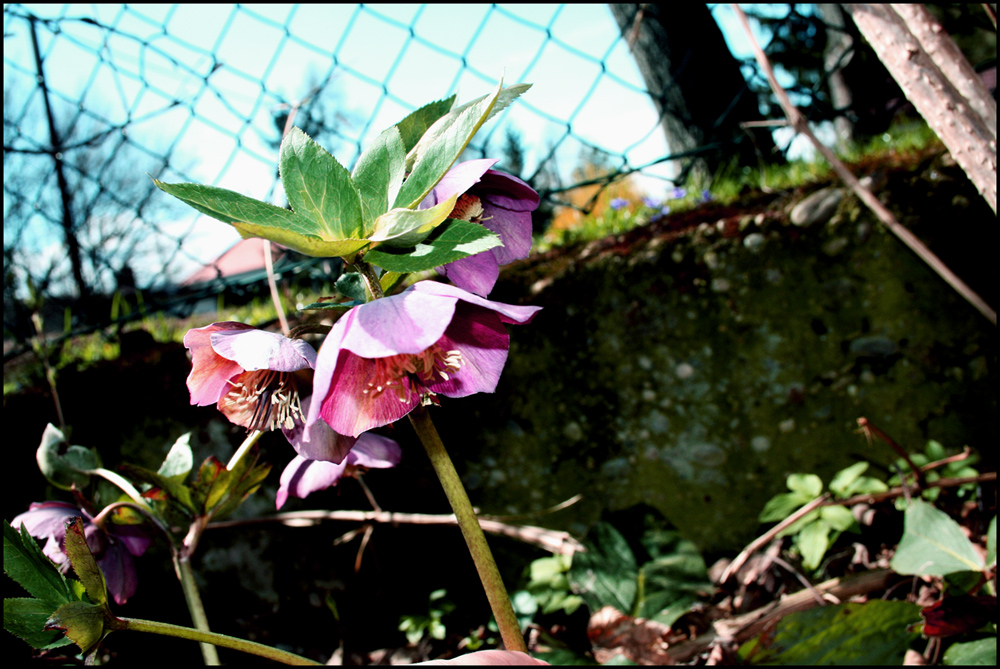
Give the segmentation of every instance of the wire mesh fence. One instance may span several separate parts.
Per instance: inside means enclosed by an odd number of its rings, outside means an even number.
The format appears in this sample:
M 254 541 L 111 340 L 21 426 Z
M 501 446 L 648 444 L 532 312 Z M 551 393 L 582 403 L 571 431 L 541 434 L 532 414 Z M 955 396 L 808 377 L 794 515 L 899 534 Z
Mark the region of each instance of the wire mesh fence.
M 420 105 L 458 92 L 460 101 L 483 95 L 503 73 L 507 82 L 532 82 L 536 87 L 484 129 L 469 150 L 482 156 L 501 157 L 500 167 L 530 180 L 550 203 L 566 205 L 561 195 L 585 182 L 602 186 L 627 174 L 646 180 L 647 189 L 667 189 L 674 174 L 660 116 L 630 54 L 629 38 L 604 5 L 412 5 L 393 7 L 354 5 L 5 6 L 4 183 L 5 334 L 25 332 L 23 307 L 29 278 L 42 294 L 75 300 L 74 325 L 105 326 L 113 314 L 106 301 L 81 312 L 80 299 L 140 292 L 148 309 L 169 307 L 179 314 L 207 296 L 261 280 L 262 270 L 221 260 L 240 238 L 230 227 L 174 205 L 150 180 L 204 182 L 284 205 L 276 168 L 281 130 L 293 108 L 296 122 L 349 168 L 370 139 Z M 604 173 L 584 176 L 569 169 L 585 153 L 602 156 Z M 305 271 L 317 261 L 285 257 L 277 271 Z

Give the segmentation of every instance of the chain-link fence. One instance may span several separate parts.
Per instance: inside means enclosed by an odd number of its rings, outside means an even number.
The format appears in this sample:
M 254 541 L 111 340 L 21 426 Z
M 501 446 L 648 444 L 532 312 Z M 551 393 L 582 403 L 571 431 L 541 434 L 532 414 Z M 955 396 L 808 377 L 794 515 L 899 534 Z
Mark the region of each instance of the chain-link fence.
M 501 159 L 499 167 L 528 179 L 550 203 L 567 204 L 560 196 L 584 181 L 603 185 L 630 173 L 649 191 L 666 191 L 674 174 L 658 111 L 629 50 L 635 35 L 621 28 L 606 5 L 433 5 L 427 6 L 303 5 L 33 6 L 5 6 L 4 183 L 5 333 L 23 333 L 23 312 L 14 307 L 27 296 L 28 279 L 44 294 L 73 300 L 79 317 L 83 298 L 140 292 L 148 308 L 188 309 L 195 300 L 262 278 L 243 258 L 225 265 L 223 254 L 240 239 L 231 228 L 179 206 L 155 188 L 147 175 L 169 182 L 191 181 L 216 185 L 284 205 L 275 167 L 281 131 L 292 109 L 296 122 L 349 168 L 370 139 L 420 105 L 458 92 L 460 102 L 484 94 L 503 73 L 507 82 L 531 82 L 535 87 L 479 133 L 471 151 Z M 582 155 L 600 156 L 605 172 L 584 179 L 577 166 Z M 111 312 L 104 303 L 77 323 L 107 324 Z M 315 261 L 285 258 L 278 271 L 298 271 Z

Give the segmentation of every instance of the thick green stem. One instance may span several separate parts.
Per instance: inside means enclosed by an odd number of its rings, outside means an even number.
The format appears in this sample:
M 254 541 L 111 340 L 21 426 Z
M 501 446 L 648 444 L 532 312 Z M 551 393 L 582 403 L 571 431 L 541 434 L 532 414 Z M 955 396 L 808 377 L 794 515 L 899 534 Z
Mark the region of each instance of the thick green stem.
M 364 281 L 373 300 L 384 297 L 384 293 L 379 279 L 376 275 L 373 267 L 368 263 L 360 259 L 355 260 L 354 266 L 362 276 Z
M 455 514 L 478 572 L 507 650 L 528 652 L 514 611 L 493 557 L 471 503 L 451 460 L 425 407 L 418 407 L 409 414 L 409 418 L 425 448 Z
M 201 642 L 202 648 L 209 647 L 215 654 L 215 645 L 241 651 L 290 665 L 319 665 L 320 663 L 294 654 L 257 643 L 207 631 L 202 631 L 170 624 L 130 618 L 118 618 L 120 622 L 125 624 L 122 629 L 134 631 L 145 632 L 188 639 Z M 217 656 L 214 664 L 218 664 Z
M 186 557 L 174 557 L 174 564 L 176 572 L 181 584 L 187 606 L 196 629 L 190 631 L 199 634 L 216 636 L 210 630 L 205 612 L 195 580 L 194 574 L 189 561 Z M 215 646 L 210 642 L 201 641 L 201 650 L 206 665 L 213 666 L 219 666 L 220 662 Z M 200 640 L 193 636 L 188 636 L 186 638 Z M 159 625 L 159 623 L 150 623 L 154 625 Z M 230 647 L 224 644 L 216 644 Z

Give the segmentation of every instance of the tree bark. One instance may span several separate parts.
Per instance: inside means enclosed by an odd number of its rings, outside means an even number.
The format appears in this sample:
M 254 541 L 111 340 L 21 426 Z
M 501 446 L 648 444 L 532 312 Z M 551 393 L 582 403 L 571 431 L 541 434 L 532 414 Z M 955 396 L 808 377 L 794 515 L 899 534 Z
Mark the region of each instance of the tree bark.
M 756 96 L 748 87 L 740 71 L 740 64 L 731 54 L 720 30 L 707 6 L 700 3 L 677 3 L 671 5 L 651 4 L 611 4 L 610 9 L 630 47 L 659 115 L 671 154 L 693 151 L 718 142 L 723 145 L 698 155 L 696 161 L 710 174 L 725 164 L 733 153 L 732 140 L 740 141 L 735 151 L 741 165 L 758 165 L 758 152 L 765 161 L 771 161 L 774 145 L 769 130 L 758 131 L 754 136 L 757 148 L 740 126 L 742 122 L 762 120 Z
M 922 6 L 923 13 L 899 5 L 847 4 L 847 8 L 858 27 L 915 107 L 942 141 L 996 213 L 997 205 L 996 105 L 983 86 L 981 91 L 968 82 L 970 78 L 979 79 L 957 48 L 943 48 L 940 43 L 951 40 Z M 917 25 L 916 30 L 931 49 L 931 54 L 898 10 Z M 975 107 L 983 106 L 988 116 L 992 105 L 992 126 L 988 127 L 983 115 Z M 939 61 L 960 80 L 957 85 L 941 69 Z M 975 104 L 961 89 L 970 91 L 969 95 L 976 98 Z

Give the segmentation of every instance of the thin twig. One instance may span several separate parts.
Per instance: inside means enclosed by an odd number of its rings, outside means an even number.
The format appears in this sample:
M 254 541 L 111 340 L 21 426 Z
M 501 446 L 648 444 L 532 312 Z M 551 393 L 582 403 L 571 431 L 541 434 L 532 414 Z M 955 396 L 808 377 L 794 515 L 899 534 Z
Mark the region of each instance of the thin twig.
M 826 493 L 806 504 L 752 542 L 733 560 L 723 573 L 719 581 L 720 585 L 725 582 L 740 569 L 750 556 L 756 552 L 764 545 L 768 543 L 785 529 L 813 510 L 820 507 L 830 498 L 830 493 Z
M 822 144 L 810 129 L 806 120 L 791 102 L 783 88 L 778 84 L 769 61 L 753 35 L 746 15 L 737 4 L 731 4 L 733 10 L 744 28 L 758 63 L 766 75 L 770 85 L 787 117 L 796 131 L 806 136 L 844 182 L 872 211 L 880 221 L 963 297 L 995 325 L 997 321 L 996 311 L 955 274 L 922 242 L 906 228 L 897 222 L 894 216 L 868 189 L 861 185 L 857 179 L 827 146 Z
M 290 527 L 308 527 L 316 525 L 323 521 L 332 521 L 387 524 L 457 525 L 455 514 L 417 514 L 380 511 L 318 511 L 287 512 L 256 518 L 211 522 L 206 529 L 219 529 L 236 527 L 259 523 L 278 522 Z M 567 532 L 527 525 L 512 525 L 479 517 L 479 524 L 485 532 L 501 535 L 535 545 L 551 553 L 568 555 L 585 550 L 582 544 Z
M 873 424 L 865 417 L 858 417 L 857 423 L 861 432 L 865 434 L 870 447 L 873 445 L 873 435 L 879 438 L 886 443 L 907 463 L 916 479 L 917 485 L 920 488 L 924 482 L 924 478 L 922 470 L 913 462 L 908 453 L 883 431 Z
M 947 488 L 960 486 L 973 483 L 977 484 L 996 480 L 996 472 L 986 472 L 976 476 L 941 479 L 930 482 L 926 482 L 921 486 L 900 486 L 878 493 L 859 494 L 842 500 L 833 500 L 825 502 L 819 506 L 851 506 L 864 503 L 872 504 L 909 494 L 918 493 L 923 490 L 933 488 Z

